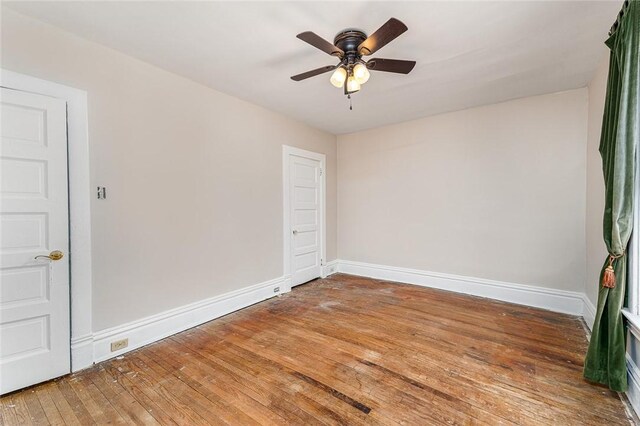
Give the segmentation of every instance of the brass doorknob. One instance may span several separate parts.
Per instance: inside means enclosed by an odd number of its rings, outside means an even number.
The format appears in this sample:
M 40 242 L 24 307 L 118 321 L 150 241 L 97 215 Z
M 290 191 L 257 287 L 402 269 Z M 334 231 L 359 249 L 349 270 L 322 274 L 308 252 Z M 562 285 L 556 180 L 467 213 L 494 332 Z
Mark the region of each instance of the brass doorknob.
M 51 251 L 49 255 L 41 255 L 35 256 L 35 259 L 44 258 L 46 258 L 50 260 L 55 261 L 62 259 L 64 255 L 62 251 L 56 250 L 52 251 Z

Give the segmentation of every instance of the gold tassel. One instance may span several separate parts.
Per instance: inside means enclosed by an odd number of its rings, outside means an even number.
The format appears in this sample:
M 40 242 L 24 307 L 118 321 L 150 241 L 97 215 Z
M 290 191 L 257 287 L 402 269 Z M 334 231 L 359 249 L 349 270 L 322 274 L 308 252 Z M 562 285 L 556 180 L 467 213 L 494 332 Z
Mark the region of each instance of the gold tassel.
M 615 288 L 616 283 L 616 279 L 615 272 L 613 266 L 613 262 L 616 257 L 609 255 L 609 265 L 605 268 L 602 279 L 602 286 L 606 288 Z

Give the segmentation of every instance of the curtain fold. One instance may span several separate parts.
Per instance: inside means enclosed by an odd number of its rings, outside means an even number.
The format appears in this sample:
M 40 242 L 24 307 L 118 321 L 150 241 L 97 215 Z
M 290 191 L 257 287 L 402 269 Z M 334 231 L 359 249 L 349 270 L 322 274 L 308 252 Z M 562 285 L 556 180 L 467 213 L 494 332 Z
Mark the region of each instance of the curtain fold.
M 621 311 L 624 305 L 627 280 L 627 249 L 633 228 L 633 214 L 637 153 L 640 137 L 640 1 L 631 0 L 626 6 L 615 31 L 606 42 L 610 50 L 610 62 L 604 113 L 599 150 L 602 157 L 605 186 L 605 208 L 603 222 L 603 236 L 609 255 L 604 264 L 600 278 L 600 287 L 595 321 L 584 367 L 584 377 L 589 380 L 607 385 L 614 391 L 627 391 L 625 328 Z

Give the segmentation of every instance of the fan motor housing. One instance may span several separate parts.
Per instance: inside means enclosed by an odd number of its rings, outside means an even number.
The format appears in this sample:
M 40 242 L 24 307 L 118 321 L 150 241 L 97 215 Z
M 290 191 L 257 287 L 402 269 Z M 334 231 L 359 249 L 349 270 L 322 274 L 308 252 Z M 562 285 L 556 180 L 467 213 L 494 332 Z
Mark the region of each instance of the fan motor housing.
M 344 51 L 345 53 L 358 54 L 358 47 L 365 39 L 366 41 L 367 35 L 363 31 L 355 29 L 347 29 L 342 31 L 336 35 L 334 41 L 334 45 Z

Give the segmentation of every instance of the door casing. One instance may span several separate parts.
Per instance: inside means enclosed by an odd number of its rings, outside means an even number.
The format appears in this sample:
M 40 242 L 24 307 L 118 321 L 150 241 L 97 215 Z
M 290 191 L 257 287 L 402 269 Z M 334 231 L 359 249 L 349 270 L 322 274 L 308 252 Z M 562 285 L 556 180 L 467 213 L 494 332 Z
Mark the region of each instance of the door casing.
M 327 263 L 326 258 L 326 156 L 323 154 L 305 150 L 287 145 L 283 145 L 283 235 L 284 249 L 283 253 L 284 265 L 283 267 L 285 280 L 287 288 L 282 291 L 291 291 L 291 278 L 292 274 L 291 259 L 291 222 L 290 211 L 291 207 L 290 192 L 290 179 L 289 158 L 293 155 L 319 161 L 322 172 L 320 182 L 320 221 L 319 219 L 320 229 L 319 233 L 320 239 L 321 267 L 321 278 L 325 277 L 324 267 Z

